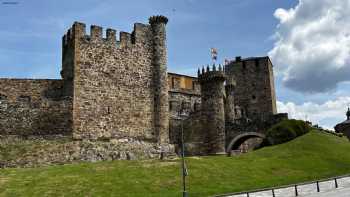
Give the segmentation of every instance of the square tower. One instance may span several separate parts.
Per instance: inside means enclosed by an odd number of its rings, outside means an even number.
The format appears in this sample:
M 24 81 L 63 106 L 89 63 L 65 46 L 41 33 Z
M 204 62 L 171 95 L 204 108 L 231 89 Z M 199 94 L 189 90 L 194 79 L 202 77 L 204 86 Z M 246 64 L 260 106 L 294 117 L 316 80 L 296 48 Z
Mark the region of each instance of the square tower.
M 168 97 L 167 81 L 166 28 L 167 18 L 163 16 L 154 16 L 149 19 L 149 24 L 136 23 L 132 33 L 120 32 L 118 41 L 116 37 L 117 30 L 107 29 L 104 38 L 102 27 L 91 25 L 90 30 L 90 35 L 86 34 L 86 24 L 75 22 L 63 38 L 62 77 L 64 81 L 64 90 L 65 94 L 73 97 L 73 138 L 80 139 L 129 138 L 161 143 L 167 143 L 169 138 L 168 119 Z
M 225 71 L 228 79 L 236 81 L 236 86 L 234 94 L 235 102 L 235 106 L 242 111 L 236 113 L 253 120 L 258 119 L 265 120 L 272 115 L 277 113 L 273 70 L 273 66 L 269 57 L 254 57 L 242 59 L 241 57 L 236 57 L 236 59 L 225 66 Z

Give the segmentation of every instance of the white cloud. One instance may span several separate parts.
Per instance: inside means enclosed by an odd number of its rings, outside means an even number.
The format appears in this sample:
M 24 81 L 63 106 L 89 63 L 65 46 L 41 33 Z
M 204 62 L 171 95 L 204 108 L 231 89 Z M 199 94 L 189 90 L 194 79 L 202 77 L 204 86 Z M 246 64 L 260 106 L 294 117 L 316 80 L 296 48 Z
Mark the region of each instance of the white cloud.
M 346 119 L 345 118 L 346 107 L 350 104 L 350 97 L 340 97 L 334 100 L 330 100 L 324 103 L 320 104 L 315 103 L 311 102 L 307 102 L 299 105 L 292 102 L 277 102 L 278 112 L 283 113 L 288 113 L 290 118 L 305 120 L 309 120 L 315 124 L 319 124 L 325 128 L 332 129 L 338 123 Z
M 296 7 L 287 10 L 280 8 L 275 11 L 274 15 L 279 21 L 274 37 L 276 40 L 274 47 L 269 53 L 274 63 L 278 75 L 282 76 L 284 85 L 292 89 L 302 92 L 324 92 L 335 89 L 338 83 L 350 80 L 350 0 L 300 0 Z

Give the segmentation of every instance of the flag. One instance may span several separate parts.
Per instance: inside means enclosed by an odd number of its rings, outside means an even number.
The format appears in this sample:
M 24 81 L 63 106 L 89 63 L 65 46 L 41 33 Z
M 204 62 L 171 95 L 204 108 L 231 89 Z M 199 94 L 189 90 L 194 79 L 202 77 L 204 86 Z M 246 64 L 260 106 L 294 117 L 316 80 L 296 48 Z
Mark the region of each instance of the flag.
M 211 48 L 211 54 L 212 60 L 215 60 L 213 61 L 217 60 L 217 49 L 215 48 Z

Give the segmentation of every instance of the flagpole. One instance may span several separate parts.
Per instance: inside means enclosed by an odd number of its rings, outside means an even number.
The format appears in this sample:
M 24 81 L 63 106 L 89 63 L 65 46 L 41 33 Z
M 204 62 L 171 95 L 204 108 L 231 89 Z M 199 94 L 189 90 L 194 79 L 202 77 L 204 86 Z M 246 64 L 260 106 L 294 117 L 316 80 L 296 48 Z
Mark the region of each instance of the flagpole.
M 186 184 L 186 174 L 185 157 L 185 149 L 184 138 L 183 123 L 183 119 L 181 119 L 181 133 L 182 149 L 182 167 L 183 173 L 182 171 L 183 185 L 183 197 L 187 197 Z
M 184 123 L 183 123 L 185 118 L 184 118 L 186 114 L 185 113 L 184 105 L 182 102 L 181 107 L 181 108 L 179 112 L 179 116 L 181 123 L 181 150 L 182 168 L 182 173 L 183 193 L 183 197 L 187 197 L 186 184 L 186 180 L 187 172 L 185 160 L 185 151 L 184 134 Z

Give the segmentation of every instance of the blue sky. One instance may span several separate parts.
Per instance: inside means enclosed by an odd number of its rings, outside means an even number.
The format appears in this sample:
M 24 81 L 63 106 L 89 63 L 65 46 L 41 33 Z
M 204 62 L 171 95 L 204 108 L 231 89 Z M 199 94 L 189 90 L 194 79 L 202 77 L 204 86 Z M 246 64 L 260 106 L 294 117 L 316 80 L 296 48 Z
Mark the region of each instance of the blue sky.
M 276 77 L 275 82 L 280 111 L 289 113 L 296 118 L 309 117 L 313 121 L 329 128 L 336 123 L 344 119 L 344 109 L 350 100 L 348 84 L 346 76 L 337 81 L 332 80 L 338 73 L 330 76 L 318 74 L 325 79 L 329 78 L 329 84 L 333 83 L 334 87 L 321 86 L 318 78 L 309 82 L 305 80 L 310 78 L 303 69 L 310 68 L 318 63 L 311 64 L 289 55 L 299 52 L 306 52 L 310 49 L 307 37 L 300 37 L 305 43 L 300 44 L 290 38 L 300 35 L 300 25 L 311 26 L 318 20 L 328 15 L 318 10 L 328 6 L 329 0 L 216 0 L 169 0 L 117 1 L 77 0 L 73 1 L 63 0 L 59 1 L 45 0 L 26 1 L 22 0 L 0 0 L 0 78 L 60 78 L 59 73 L 61 66 L 61 37 L 74 21 L 84 22 L 88 25 L 95 24 L 106 28 L 110 27 L 122 31 L 132 31 L 133 23 L 138 22 L 147 23 L 149 16 L 160 14 L 167 16 L 170 20 L 167 26 L 168 46 L 168 67 L 169 71 L 192 75 L 196 73 L 197 68 L 210 62 L 209 48 L 213 47 L 217 48 L 219 53 L 219 61 L 223 62 L 224 58 L 233 58 L 237 56 L 262 56 L 271 55 L 275 67 Z M 336 102 L 337 108 L 333 116 L 324 115 L 319 118 L 316 113 L 325 114 L 323 110 L 330 110 L 329 102 Z M 295 46 L 298 44 L 304 47 L 286 51 L 287 46 Z M 328 64 L 319 68 L 328 74 Z M 334 66 L 348 68 L 349 64 L 345 63 Z M 332 34 L 322 38 L 326 40 L 332 40 Z M 328 58 L 323 62 L 332 62 L 333 58 Z M 4 2 L 19 2 L 16 4 L 4 4 Z M 320 13 L 316 16 L 306 13 Z M 335 62 L 342 62 L 340 56 Z M 333 0 L 334 4 L 341 3 L 337 0 Z M 310 8 L 320 6 L 316 10 Z

